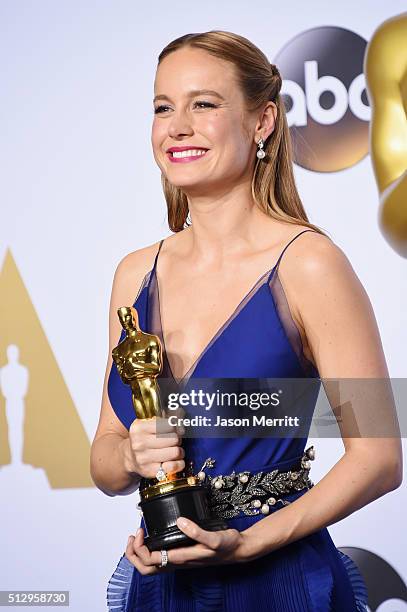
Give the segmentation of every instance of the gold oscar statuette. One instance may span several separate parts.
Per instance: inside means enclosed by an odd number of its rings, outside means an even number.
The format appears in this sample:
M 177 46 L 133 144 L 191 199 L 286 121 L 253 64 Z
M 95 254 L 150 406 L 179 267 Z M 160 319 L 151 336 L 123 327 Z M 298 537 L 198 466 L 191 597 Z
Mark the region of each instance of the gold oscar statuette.
M 150 551 L 197 544 L 177 527 L 176 520 L 180 515 L 189 518 L 204 529 L 212 531 L 227 529 L 229 525 L 225 521 L 211 514 L 209 504 L 210 488 L 196 475 L 188 475 L 184 472 L 159 474 L 160 469 L 156 478 L 150 479 L 141 478 L 139 490 L 140 498 L 140 508 L 143 514 L 147 532 L 145 543 Z M 117 312 L 122 326 L 126 333 L 125 337 L 112 351 L 112 357 L 123 383 L 130 386 L 133 406 L 137 419 L 165 418 L 167 414 L 161 395 L 157 379 L 162 371 L 162 347 L 159 337 L 140 330 L 138 314 L 134 306 L 119 308 Z

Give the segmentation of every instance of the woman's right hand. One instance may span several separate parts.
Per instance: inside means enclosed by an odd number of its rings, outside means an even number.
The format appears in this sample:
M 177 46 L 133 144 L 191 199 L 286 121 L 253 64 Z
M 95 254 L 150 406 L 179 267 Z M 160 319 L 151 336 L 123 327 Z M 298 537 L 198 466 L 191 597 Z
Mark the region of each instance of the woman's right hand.
M 144 478 L 151 479 L 155 478 L 161 462 L 164 470 L 167 474 L 180 472 L 184 470 L 185 466 L 184 458 L 185 452 L 181 445 L 184 431 L 182 427 L 170 426 L 167 418 L 157 417 L 145 419 L 135 419 L 129 429 L 128 452 L 126 468 L 128 472 L 138 474 Z

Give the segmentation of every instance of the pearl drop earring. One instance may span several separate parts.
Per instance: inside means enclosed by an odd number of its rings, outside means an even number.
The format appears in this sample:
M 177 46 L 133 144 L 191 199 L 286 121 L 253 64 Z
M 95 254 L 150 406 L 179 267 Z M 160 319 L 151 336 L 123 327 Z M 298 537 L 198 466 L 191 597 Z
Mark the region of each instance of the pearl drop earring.
M 264 142 L 262 138 L 260 138 L 257 144 L 258 144 L 259 149 L 258 149 L 256 154 L 259 159 L 260 159 L 264 158 L 266 154 L 264 150 L 263 151 Z

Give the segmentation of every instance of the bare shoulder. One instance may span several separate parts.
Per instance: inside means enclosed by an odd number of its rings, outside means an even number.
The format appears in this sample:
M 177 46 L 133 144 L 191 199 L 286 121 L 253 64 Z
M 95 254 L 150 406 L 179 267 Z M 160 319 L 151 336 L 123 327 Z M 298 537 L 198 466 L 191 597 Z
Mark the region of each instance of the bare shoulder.
M 322 377 L 354 377 L 385 376 L 387 370 L 374 311 L 368 295 L 344 251 L 328 237 L 318 233 L 308 232 L 302 235 L 290 245 L 280 263 L 278 274 L 286 294 L 291 312 L 300 332 L 307 356 L 316 364 Z
M 284 255 L 279 268 L 280 275 L 293 282 L 297 288 L 313 287 L 313 291 L 317 286 L 327 288 L 327 284 L 334 286 L 344 282 L 349 283 L 358 280 L 350 261 L 342 249 L 328 236 L 311 231 L 303 234 L 291 244 Z
M 121 327 L 120 322 L 117 316 L 117 310 L 124 305 L 133 305 L 146 276 L 152 269 L 155 257 L 159 248 L 160 240 L 145 247 L 138 249 L 127 254 L 119 261 L 115 271 L 112 286 L 109 313 L 109 341 L 110 343 L 109 354 L 121 332 Z
M 307 231 L 298 236 L 287 248 L 280 262 L 277 273 L 287 299 L 290 311 L 301 337 L 304 353 L 308 359 L 318 366 L 317 359 L 310 335 L 310 326 L 315 327 L 315 320 L 322 322 L 326 309 L 332 309 L 339 317 L 341 308 L 340 303 L 342 296 L 343 308 L 349 307 L 349 300 L 355 300 L 357 296 L 361 296 L 363 301 L 367 299 L 363 288 L 344 252 L 330 237 L 315 231 Z M 303 226 L 297 226 L 290 236 L 294 237 L 304 230 Z M 289 237 L 284 243 L 291 242 Z
M 121 276 L 132 275 L 140 275 L 145 276 L 145 275 L 153 265 L 154 259 L 159 247 L 160 241 L 158 241 L 144 247 L 133 251 L 123 256 L 117 266 L 116 270 Z
M 113 286 L 115 293 L 120 293 L 121 300 L 125 295 L 129 300 L 132 296 L 134 298 L 144 278 L 153 267 L 154 259 L 159 248 L 160 240 L 145 247 L 133 251 L 123 256 L 117 265 L 114 275 Z

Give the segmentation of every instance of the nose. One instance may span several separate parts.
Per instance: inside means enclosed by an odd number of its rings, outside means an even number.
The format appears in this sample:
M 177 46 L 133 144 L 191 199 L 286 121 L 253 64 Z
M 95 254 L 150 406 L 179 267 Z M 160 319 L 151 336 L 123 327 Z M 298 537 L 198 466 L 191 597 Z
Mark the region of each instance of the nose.
M 178 138 L 186 135 L 187 136 L 193 134 L 193 128 L 189 117 L 187 113 L 180 111 L 174 111 L 170 119 L 168 127 L 168 131 L 169 135 L 173 138 Z

